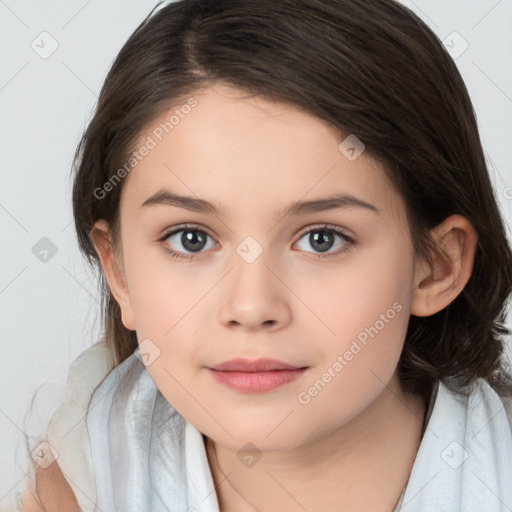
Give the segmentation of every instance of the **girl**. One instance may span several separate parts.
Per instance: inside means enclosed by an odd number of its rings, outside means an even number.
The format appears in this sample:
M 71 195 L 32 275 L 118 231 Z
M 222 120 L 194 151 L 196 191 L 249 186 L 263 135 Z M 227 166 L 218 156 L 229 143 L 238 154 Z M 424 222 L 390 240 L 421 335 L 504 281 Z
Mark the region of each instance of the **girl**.
M 392 0 L 244 0 L 184 0 L 157 7 L 126 42 L 106 78 L 95 114 L 77 148 L 73 197 L 75 224 L 81 250 L 104 278 L 104 338 L 72 364 L 68 398 L 51 423 L 46 437 L 34 450 L 24 510 L 266 512 L 287 511 L 502 511 L 512 509 L 511 375 L 505 359 L 505 307 L 511 292 L 512 255 L 490 181 L 471 101 L 457 68 L 437 37 L 412 12 Z

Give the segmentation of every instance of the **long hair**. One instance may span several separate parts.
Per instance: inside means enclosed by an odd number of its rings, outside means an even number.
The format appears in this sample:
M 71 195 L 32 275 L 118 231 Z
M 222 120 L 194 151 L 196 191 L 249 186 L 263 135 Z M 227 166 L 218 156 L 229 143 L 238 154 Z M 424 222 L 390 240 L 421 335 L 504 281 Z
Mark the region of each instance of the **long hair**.
M 430 262 L 429 253 L 436 248 L 428 231 L 454 213 L 467 217 L 477 232 L 478 241 L 472 275 L 462 292 L 445 309 L 428 317 L 410 317 L 404 346 L 397 368 L 406 390 L 419 394 L 436 378 L 458 393 L 477 378 L 484 378 L 500 392 L 510 389 L 510 376 L 505 370 L 505 311 L 512 287 L 512 253 L 488 173 L 473 107 L 460 73 L 439 38 L 413 12 L 393 0 L 182 0 L 167 4 L 158 4 L 123 46 L 106 77 L 93 118 L 86 129 L 76 151 L 74 162 L 73 211 L 80 250 L 101 275 L 101 268 L 89 233 L 97 220 L 104 219 L 111 225 L 115 244 L 118 236 L 120 197 L 123 179 L 105 193 L 104 184 L 113 179 L 127 160 L 144 128 L 162 112 L 215 81 L 221 81 L 252 94 L 299 107 L 346 133 L 355 134 L 365 145 L 367 154 L 382 163 L 388 178 L 404 201 L 415 253 Z M 119 308 L 102 275 L 104 336 L 118 365 L 137 348 L 136 333 L 123 327 Z

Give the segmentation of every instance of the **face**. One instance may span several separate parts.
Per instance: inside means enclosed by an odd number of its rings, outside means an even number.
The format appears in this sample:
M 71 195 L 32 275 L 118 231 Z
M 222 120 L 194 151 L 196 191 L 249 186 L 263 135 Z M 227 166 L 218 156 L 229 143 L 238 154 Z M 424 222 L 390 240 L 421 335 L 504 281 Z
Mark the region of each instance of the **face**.
M 396 376 L 395 370 L 402 349 L 409 318 L 414 269 L 413 249 L 403 203 L 373 159 L 339 147 L 345 137 L 323 121 L 290 105 L 245 97 L 238 91 L 218 83 L 192 96 L 197 102 L 193 108 L 172 107 L 141 134 L 140 145 L 152 146 L 125 179 L 120 202 L 122 261 L 126 290 L 117 291 L 125 326 L 136 330 L 141 352 L 147 352 L 147 370 L 166 399 L 188 421 L 214 441 L 237 451 L 249 441 L 262 450 L 291 449 L 343 426 L 365 410 Z M 270 358 L 262 367 L 218 366 L 240 357 L 247 362 Z M 180 112 L 170 129 L 166 124 L 177 108 Z M 180 203 L 171 195 L 191 198 Z

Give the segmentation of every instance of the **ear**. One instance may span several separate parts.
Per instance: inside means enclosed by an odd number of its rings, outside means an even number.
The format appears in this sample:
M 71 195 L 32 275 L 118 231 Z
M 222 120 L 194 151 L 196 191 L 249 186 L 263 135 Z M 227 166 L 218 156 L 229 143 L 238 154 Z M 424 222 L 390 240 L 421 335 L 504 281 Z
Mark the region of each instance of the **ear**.
M 91 230 L 91 238 L 93 242 L 100 261 L 106 279 L 110 290 L 117 303 L 118 303 L 121 311 L 123 325 L 130 330 L 135 330 L 135 321 L 128 288 L 121 261 L 119 263 L 120 256 L 116 256 L 110 237 L 110 233 L 108 223 L 103 220 L 98 220 Z
M 459 215 L 451 215 L 430 232 L 437 243 L 438 251 L 432 251 L 432 268 L 423 260 L 415 262 L 414 283 L 411 306 L 411 314 L 421 317 L 430 316 L 441 310 L 451 303 L 461 292 L 471 276 L 478 239 L 476 232 L 468 219 Z

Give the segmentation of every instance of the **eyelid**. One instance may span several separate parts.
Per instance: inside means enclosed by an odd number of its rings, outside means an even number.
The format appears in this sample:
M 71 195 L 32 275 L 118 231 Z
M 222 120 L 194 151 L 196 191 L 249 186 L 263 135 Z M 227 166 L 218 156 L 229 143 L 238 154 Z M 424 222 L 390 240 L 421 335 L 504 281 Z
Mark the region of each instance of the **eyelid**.
M 319 230 L 323 229 L 335 232 L 342 235 L 346 239 L 351 242 L 355 242 L 353 235 L 346 230 L 346 229 L 336 225 L 325 223 L 320 223 L 318 224 L 313 224 L 303 231 L 304 230 L 299 231 L 300 235 L 299 239 L 300 238 L 312 231 Z
M 209 236 L 215 241 L 215 237 L 205 228 L 195 224 L 186 223 L 183 224 L 164 229 L 161 233 L 157 238 L 157 241 L 161 242 L 165 240 L 170 236 L 176 232 L 190 230 L 199 231 L 203 232 Z
M 324 223 L 309 225 L 304 231 L 304 227 L 300 232 L 300 235 L 294 245 L 310 232 L 326 230 L 346 240 L 343 246 L 332 252 L 319 253 L 307 251 L 298 251 L 305 252 L 307 258 L 313 258 L 316 260 L 328 260 L 332 258 L 342 257 L 353 249 L 357 243 L 353 236 L 347 234 L 345 228 L 330 224 Z M 212 239 L 217 247 L 220 245 L 212 235 L 207 230 L 198 225 L 186 223 L 164 230 L 164 234 L 159 237 L 158 242 L 163 246 L 163 250 L 174 260 L 185 262 L 191 262 L 196 260 L 196 257 L 201 255 L 202 251 L 195 253 L 191 253 L 173 250 L 165 242 L 169 237 L 181 231 L 197 231 L 205 234 Z
M 299 239 L 310 232 L 316 230 L 325 229 L 334 231 L 340 234 L 350 242 L 355 242 L 354 238 L 352 234 L 348 233 L 346 229 L 333 224 L 323 223 L 308 225 L 308 228 L 301 228 L 295 236 L 299 236 Z M 175 226 L 171 228 L 166 228 L 158 237 L 157 241 L 161 242 L 165 240 L 171 235 L 183 230 L 194 230 L 203 232 L 209 236 L 218 244 L 214 236 L 210 234 L 206 228 L 196 224 L 185 223 L 185 224 Z

